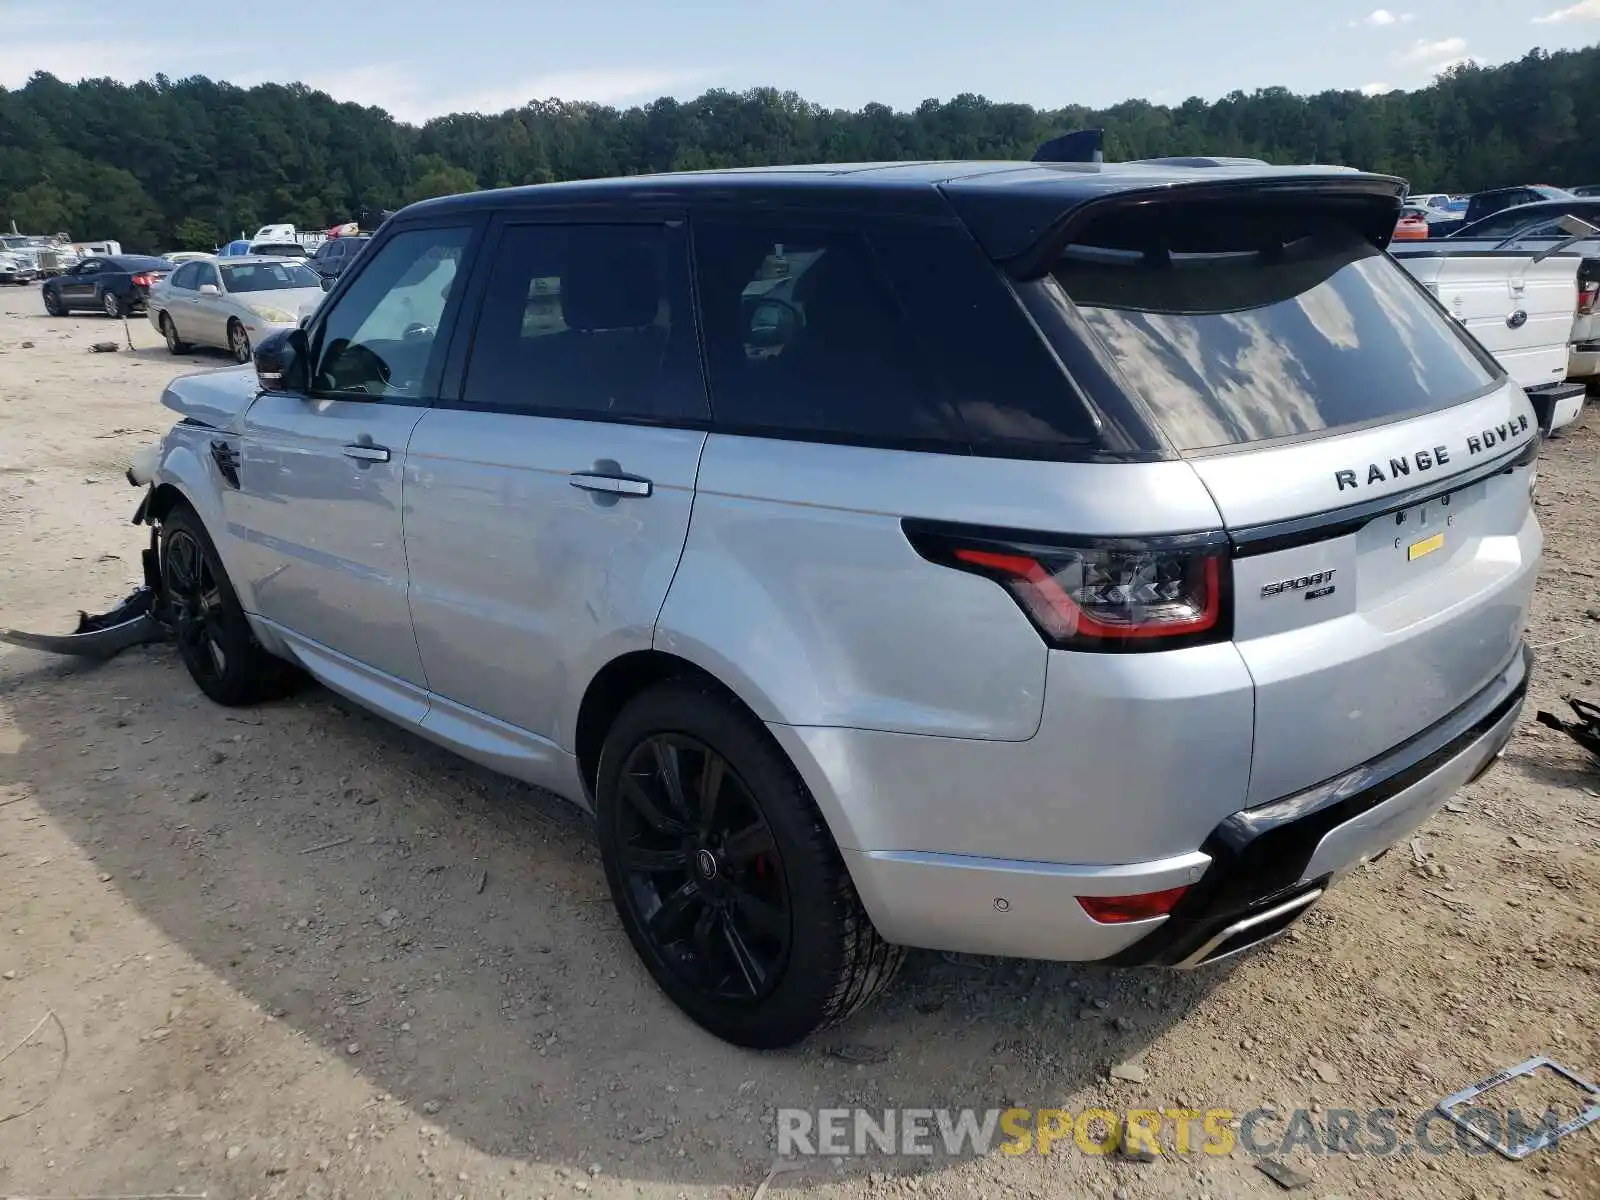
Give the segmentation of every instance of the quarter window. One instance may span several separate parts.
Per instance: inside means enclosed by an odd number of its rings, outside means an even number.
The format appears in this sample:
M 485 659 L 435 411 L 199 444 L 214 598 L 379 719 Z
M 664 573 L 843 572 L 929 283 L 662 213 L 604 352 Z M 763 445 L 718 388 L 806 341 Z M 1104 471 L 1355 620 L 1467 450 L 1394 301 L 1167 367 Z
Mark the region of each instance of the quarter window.
M 912 330 L 865 239 L 859 233 L 785 224 L 725 224 L 712 221 L 695 224 L 695 251 L 705 346 L 717 426 L 732 432 L 784 435 L 884 444 L 934 444 L 942 447 L 965 440 L 954 434 L 950 413 L 919 352 Z

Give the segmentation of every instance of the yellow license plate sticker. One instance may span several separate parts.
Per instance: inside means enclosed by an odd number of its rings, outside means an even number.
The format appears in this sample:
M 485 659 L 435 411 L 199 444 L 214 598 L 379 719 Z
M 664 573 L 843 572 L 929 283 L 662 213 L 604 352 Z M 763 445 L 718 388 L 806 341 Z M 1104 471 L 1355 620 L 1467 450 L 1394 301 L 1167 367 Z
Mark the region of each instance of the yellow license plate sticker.
M 1444 545 L 1445 537 L 1443 532 L 1440 532 L 1411 544 L 1408 549 L 1408 561 L 1413 561 L 1437 550 Z

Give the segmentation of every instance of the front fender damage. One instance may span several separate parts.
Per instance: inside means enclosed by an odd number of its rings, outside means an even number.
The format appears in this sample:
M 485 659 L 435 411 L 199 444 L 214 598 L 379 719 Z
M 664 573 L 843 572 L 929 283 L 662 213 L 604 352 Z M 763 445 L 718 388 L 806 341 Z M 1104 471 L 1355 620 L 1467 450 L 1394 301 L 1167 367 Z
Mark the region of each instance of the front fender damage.
M 129 483 L 144 490 L 131 523 L 150 526 L 149 544 L 141 553 L 144 583 L 112 609 L 95 615 L 80 609 L 76 628 L 69 634 L 43 634 L 0 628 L 0 642 L 68 656 L 106 660 L 133 646 L 171 640 L 172 632 L 160 570 L 158 523 L 150 512 L 154 489 L 152 485 L 159 449 L 137 455 L 127 472 Z

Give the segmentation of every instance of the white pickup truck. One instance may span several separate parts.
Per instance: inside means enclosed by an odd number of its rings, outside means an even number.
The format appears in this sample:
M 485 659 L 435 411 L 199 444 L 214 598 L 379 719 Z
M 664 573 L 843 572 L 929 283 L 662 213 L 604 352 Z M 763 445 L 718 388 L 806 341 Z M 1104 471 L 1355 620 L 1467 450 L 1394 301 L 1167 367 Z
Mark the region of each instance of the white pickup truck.
M 1528 393 L 1551 434 L 1576 420 L 1584 408 L 1586 389 L 1584 381 L 1567 378 L 1588 366 L 1584 344 L 1596 340 L 1595 284 L 1600 282 L 1596 260 L 1571 252 L 1579 243 L 1600 237 L 1600 230 L 1574 217 L 1562 217 L 1560 239 L 1545 238 L 1539 246 L 1522 246 L 1515 237 L 1494 241 L 1450 238 L 1391 246 L 1391 252 L 1497 360 Z M 1600 352 L 1592 365 L 1600 366 Z

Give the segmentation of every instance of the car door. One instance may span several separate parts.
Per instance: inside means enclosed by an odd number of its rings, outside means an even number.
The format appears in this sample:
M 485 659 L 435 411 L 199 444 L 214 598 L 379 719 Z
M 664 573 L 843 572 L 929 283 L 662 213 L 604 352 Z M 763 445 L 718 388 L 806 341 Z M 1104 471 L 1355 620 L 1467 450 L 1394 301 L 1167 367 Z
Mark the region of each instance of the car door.
M 622 223 L 504 221 L 491 229 L 474 330 L 458 393 L 425 413 L 413 436 L 406 466 L 406 543 L 416 641 L 436 704 L 429 721 L 447 719 L 452 703 L 571 748 L 578 697 L 600 666 L 619 655 L 651 646 L 654 626 L 686 538 L 708 411 L 690 308 L 686 238 L 682 222 L 633 211 Z M 376 249 L 358 258 L 364 275 Z
M 370 686 L 415 698 L 414 716 L 420 718 L 424 679 L 407 603 L 407 569 L 402 541 L 401 468 L 413 429 L 436 395 L 442 339 L 436 334 L 450 326 L 459 303 L 475 226 L 468 222 L 397 230 L 305 329 L 310 374 L 306 392 L 264 391 L 244 415 L 238 490 L 224 495 L 229 530 L 237 539 L 260 614 L 290 635 L 291 642 L 327 679 L 354 672 Z M 406 704 L 389 704 L 404 717 Z
M 182 265 L 168 277 L 164 284 L 159 286 L 155 294 L 156 307 L 167 317 L 180 341 L 196 341 L 191 331 L 194 324 L 194 314 L 193 309 L 200 264 L 191 262 Z
M 228 346 L 227 323 L 230 312 L 218 267 L 211 263 L 201 263 L 195 278 L 195 293 L 189 307 L 193 341 L 213 347 L 224 347 Z
M 97 308 L 96 284 L 98 276 L 103 273 L 107 265 L 102 259 L 88 258 L 64 276 L 58 292 L 67 308 Z

